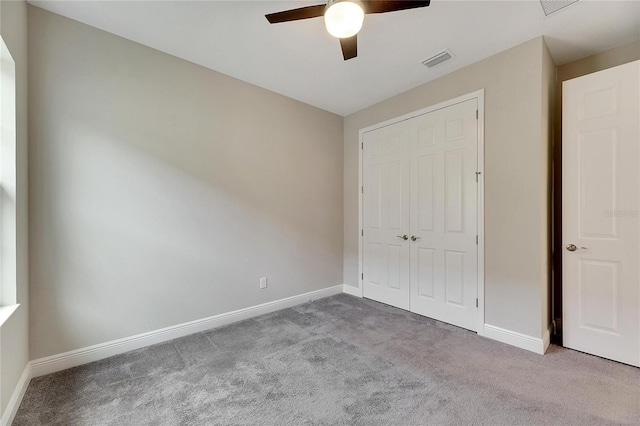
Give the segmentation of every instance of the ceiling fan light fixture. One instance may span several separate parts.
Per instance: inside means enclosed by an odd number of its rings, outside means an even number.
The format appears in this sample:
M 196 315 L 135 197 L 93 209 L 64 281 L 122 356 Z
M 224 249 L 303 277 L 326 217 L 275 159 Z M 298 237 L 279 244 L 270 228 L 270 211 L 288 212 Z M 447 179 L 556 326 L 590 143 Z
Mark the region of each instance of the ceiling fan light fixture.
M 360 0 L 330 0 L 324 14 L 325 23 L 327 31 L 333 36 L 339 38 L 348 38 L 357 34 L 362 27 L 364 16 L 364 11 Z

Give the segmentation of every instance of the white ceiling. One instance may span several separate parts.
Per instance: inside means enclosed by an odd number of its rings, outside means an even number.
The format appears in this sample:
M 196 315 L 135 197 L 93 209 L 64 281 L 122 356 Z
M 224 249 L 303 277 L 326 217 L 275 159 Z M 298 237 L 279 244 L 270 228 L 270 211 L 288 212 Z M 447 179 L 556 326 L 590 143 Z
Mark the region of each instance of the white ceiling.
M 343 62 L 339 42 L 327 33 L 321 18 L 272 25 L 264 18 L 264 14 L 324 2 L 320 1 L 92 1 L 30 0 L 32 4 L 301 101 L 341 115 L 349 114 L 543 34 L 557 66 L 579 58 L 640 39 L 640 1 L 582 0 L 546 18 L 538 0 L 468 1 L 433 0 L 427 8 L 366 16 L 364 26 L 358 37 L 358 58 Z M 449 48 L 457 57 L 430 70 L 420 62 L 445 48 Z

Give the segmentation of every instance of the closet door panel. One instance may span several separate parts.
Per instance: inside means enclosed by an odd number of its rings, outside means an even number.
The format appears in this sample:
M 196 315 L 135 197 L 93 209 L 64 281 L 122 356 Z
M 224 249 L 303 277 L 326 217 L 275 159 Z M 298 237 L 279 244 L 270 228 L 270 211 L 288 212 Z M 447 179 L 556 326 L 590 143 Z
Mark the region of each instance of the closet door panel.
M 411 311 L 423 315 L 475 331 L 477 316 L 476 300 L 477 294 L 477 185 L 476 180 L 477 150 L 477 100 L 474 99 L 429 113 L 409 120 L 411 128 L 411 167 L 410 171 L 411 205 L 411 230 L 410 265 Z M 429 254 L 427 263 L 425 253 Z
M 368 298 L 404 309 L 409 309 L 409 155 L 409 128 L 408 123 L 403 122 L 365 133 L 363 139 L 363 251 L 363 295 Z

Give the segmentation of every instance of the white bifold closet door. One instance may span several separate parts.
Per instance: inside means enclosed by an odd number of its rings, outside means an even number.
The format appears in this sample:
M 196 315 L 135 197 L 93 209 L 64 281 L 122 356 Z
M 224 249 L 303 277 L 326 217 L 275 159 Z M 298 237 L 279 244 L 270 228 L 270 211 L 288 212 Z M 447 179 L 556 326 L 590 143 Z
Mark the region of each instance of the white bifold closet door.
M 408 310 L 410 306 L 409 301 L 409 213 L 410 129 L 405 121 L 364 134 L 363 155 L 363 221 L 364 225 L 363 266 L 364 296 L 400 308 Z
M 640 367 L 640 60 L 565 82 L 563 88 L 563 245 L 563 344 L 568 347 Z
M 412 122 L 413 129 L 410 180 L 411 203 L 410 220 L 411 235 L 417 239 L 410 244 L 410 265 L 411 311 L 471 330 L 476 330 L 477 314 L 476 302 L 477 294 L 477 184 L 476 180 L 477 160 L 477 100 L 472 100 L 415 118 Z
M 478 142 L 477 99 L 472 99 L 363 134 L 363 296 L 468 329 L 475 330 L 477 321 L 478 258 L 477 253 L 477 176 Z

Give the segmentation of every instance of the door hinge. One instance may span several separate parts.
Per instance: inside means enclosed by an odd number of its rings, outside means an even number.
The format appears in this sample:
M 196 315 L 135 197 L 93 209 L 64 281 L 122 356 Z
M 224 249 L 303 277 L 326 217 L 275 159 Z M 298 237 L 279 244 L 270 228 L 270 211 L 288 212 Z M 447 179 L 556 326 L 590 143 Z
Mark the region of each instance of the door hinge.
M 363 142 L 362 144 L 361 142 L 361 148 L 363 151 L 364 146 Z
M 482 172 L 477 172 L 475 173 L 476 177 L 476 182 L 480 181 L 479 180 L 479 176 L 481 173 Z
M 476 298 L 476 308 L 480 307 L 479 306 L 478 298 Z
M 476 235 L 476 245 L 480 244 L 479 243 L 479 237 L 480 236 Z
M 363 273 L 361 273 L 361 278 L 363 281 Z
M 363 195 L 364 191 L 363 186 L 361 186 L 361 192 Z
M 361 232 L 361 236 L 365 235 L 364 234 L 362 229 Z
M 476 118 L 478 121 L 479 117 L 479 113 L 477 109 L 476 111 Z

